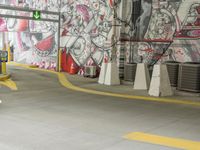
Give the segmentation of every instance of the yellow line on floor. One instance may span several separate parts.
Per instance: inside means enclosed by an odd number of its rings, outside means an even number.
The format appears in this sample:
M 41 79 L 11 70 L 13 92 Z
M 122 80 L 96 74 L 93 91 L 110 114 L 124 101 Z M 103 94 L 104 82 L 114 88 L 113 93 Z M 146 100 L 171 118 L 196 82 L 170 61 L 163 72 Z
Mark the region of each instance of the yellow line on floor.
M 11 89 L 12 90 L 18 90 L 16 83 L 10 79 L 8 79 L 4 81 L 0 81 L 0 85 L 3 85 Z
M 0 75 L 0 81 L 4 81 L 10 78 L 12 76 L 9 74 L 5 74 L 7 75 Z
M 76 91 L 79 91 L 91 94 L 94 94 L 108 96 L 116 97 L 129 99 L 140 100 L 150 101 L 159 102 L 169 103 L 182 104 L 191 105 L 200 106 L 200 102 L 195 102 L 187 100 L 178 100 L 174 99 L 160 98 L 150 97 L 144 96 L 140 96 L 130 95 L 114 93 L 98 91 L 94 90 L 86 89 L 75 86 L 70 83 L 67 79 L 65 75 L 61 73 L 57 73 L 60 83 L 65 87 Z
M 101 95 L 105 96 L 109 96 L 121 98 L 128 99 L 140 100 L 147 101 L 158 102 L 165 103 L 182 104 L 187 105 L 200 106 L 200 102 L 197 102 L 189 100 L 184 100 L 176 99 L 164 98 L 158 97 L 160 98 L 155 97 L 145 96 L 141 96 L 131 95 L 115 93 L 99 91 L 87 89 L 79 87 L 76 86 L 69 82 L 66 77 L 65 74 L 49 70 L 46 70 L 38 68 L 32 68 L 28 65 L 15 63 L 8 63 L 17 66 L 23 67 L 28 69 L 41 71 L 56 74 L 58 77 L 60 84 L 67 88 L 76 91 L 83 92 L 91 94 Z
M 181 149 L 186 150 L 200 150 L 200 142 L 199 142 L 188 140 L 181 139 L 168 137 L 161 136 L 150 134 L 143 133 L 141 132 L 133 132 L 128 134 L 123 137 L 129 140 L 133 140 L 147 143 L 159 145 L 169 147 Z

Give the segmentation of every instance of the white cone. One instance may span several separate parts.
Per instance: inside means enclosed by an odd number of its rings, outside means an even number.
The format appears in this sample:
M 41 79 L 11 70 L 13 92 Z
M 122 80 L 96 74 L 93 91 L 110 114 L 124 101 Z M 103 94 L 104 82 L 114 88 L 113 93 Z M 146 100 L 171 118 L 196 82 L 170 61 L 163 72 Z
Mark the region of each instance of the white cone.
M 107 65 L 106 73 L 105 77 L 105 81 L 104 84 L 107 85 L 120 85 L 119 73 L 117 65 L 115 62 L 109 62 Z
M 104 84 L 105 80 L 105 77 L 107 69 L 107 63 L 103 62 L 102 64 L 100 73 L 98 83 L 100 84 Z
M 169 77 L 166 65 L 164 64 L 157 64 L 159 65 L 154 65 L 152 77 L 150 85 L 149 94 L 149 95 L 154 96 L 169 96 L 173 95 L 172 89 L 170 83 Z
M 149 72 L 147 66 L 147 64 L 142 63 L 138 63 L 137 66 L 135 79 L 134 83 L 134 87 L 133 88 L 137 90 L 147 90 L 149 88 L 150 80 Z

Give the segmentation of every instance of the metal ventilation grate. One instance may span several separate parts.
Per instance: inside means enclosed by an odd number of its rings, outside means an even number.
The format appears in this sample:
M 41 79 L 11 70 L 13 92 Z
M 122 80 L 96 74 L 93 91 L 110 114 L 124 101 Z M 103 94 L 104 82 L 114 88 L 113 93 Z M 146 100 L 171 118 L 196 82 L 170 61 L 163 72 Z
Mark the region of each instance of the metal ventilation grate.
M 165 62 L 165 63 L 167 67 L 169 77 L 171 86 L 176 87 L 177 87 L 178 75 L 179 67 L 179 63 L 174 61 L 167 61 L 169 62 Z
M 182 90 L 196 92 L 200 92 L 200 63 L 183 63 L 185 64 L 180 64 L 179 67 L 178 85 L 177 89 Z
M 124 69 L 124 79 L 125 81 L 129 81 L 134 82 L 135 78 L 136 69 L 137 65 L 136 63 L 127 63 L 129 64 L 125 64 Z
M 84 71 L 84 76 L 87 77 L 91 77 L 92 78 L 96 77 L 96 66 L 85 66 Z

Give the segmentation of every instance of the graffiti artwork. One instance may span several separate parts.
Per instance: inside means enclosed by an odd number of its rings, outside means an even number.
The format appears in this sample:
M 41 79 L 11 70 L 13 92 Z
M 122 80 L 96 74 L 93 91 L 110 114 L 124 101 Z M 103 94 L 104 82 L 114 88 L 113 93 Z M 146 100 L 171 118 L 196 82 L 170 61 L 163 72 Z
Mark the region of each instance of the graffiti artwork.
M 13 43 L 15 48 L 14 53 L 14 61 L 24 63 L 32 64 L 37 65 L 41 68 L 43 68 L 55 70 L 57 65 L 57 38 L 58 24 L 51 22 L 47 22 L 27 20 L 10 18 L 0 18 L 0 28 L 1 32 L 13 32 L 13 37 L 15 37 Z M 12 0 L 8 1 L 4 1 L 4 3 L 3 4 L 16 6 L 20 7 L 27 8 L 42 10 L 49 10 L 53 9 L 54 11 L 58 11 L 58 1 L 56 0 L 41 1 L 37 0 L 27 0 L 21 1 Z M 30 13 L 26 12 L 20 12 L 8 10 L 3 10 L 7 12 L 3 13 L 13 15 L 18 14 L 16 15 L 30 16 Z
M 189 0 L 191 1 L 183 0 L 154 0 L 150 1 L 140 0 L 131 0 L 123 3 L 124 7 L 128 3 L 132 3 L 132 19 L 126 20 L 126 24 L 130 22 L 133 22 L 132 28 L 135 33 L 130 36 L 130 32 L 131 28 L 125 31 L 124 35 L 126 35 L 125 42 L 127 46 L 125 48 L 126 62 L 130 62 L 130 56 L 133 62 L 140 62 L 142 57 L 144 62 L 149 64 L 153 64 L 170 59 L 182 62 L 189 61 L 200 61 L 200 50 L 199 46 L 200 42 L 200 0 Z M 143 15 L 147 10 L 142 9 L 145 8 L 149 8 L 150 20 L 147 16 Z M 141 23 L 146 27 L 145 29 L 141 26 L 136 25 Z M 124 47 L 122 47 L 121 53 L 123 53 Z M 122 18 L 127 18 L 126 16 L 122 16 Z M 137 9 L 133 7 L 137 5 Z M 143 19 L 147 22 L 142 22 Z M 122 24 L 125 22 L 121 22 Z
M 117 27 L 120 31 L 116 36 L 118 47 L 117 53 L 119 66 L 123 74 L 123 64 L 126 62 L 141 62 L 141 57 L 143 62 L 153 65 L 160 62 L 171 59 L 182 62 L 187 61 L 200 61 L 200 0 L 114 0 L 62 0 L 61 4 L 59 0 L 24 0 L 20 1 L 12 0 L 0 0 L 0 4 L 13 5 L 35 9 L 55 11 L 61 11 L 61 44 L 66 51 L 64 58 L 70 58 L 69 65 L 77 67 L 77 72 L 82 73 L 82 68 L 86 65 L 95 65 L 100 67 L 103 60 L 108 58 L 111 54 L 111 42 L 113 22 L 114 17 L 117 22 Z M 38 65 L 43 68 L 56 69 L 58 53 L 57 46 L 57 41 L 58 27 L 56 23 L 31 21 L 15 19 L 10 19 L 0 18 L 0 31 L 18 31 L 15 36 L 16 40 L 15 45 L 19 48 L 15 50 L 15 61 L 29 63 Z M 114 12 L 114 8 L 118 10 Z M 11 12 L 5 12 L 8 14 Z
M 109 2 L 101 0 L 100 1 L 92 0 L 80 0 L 74 1 L 70 0 L 66 0 L 63 4 L 62 11 L 62 22 L 63 20 L 62 29 L 62 36 L 61 41 L 67 50 L 67 54 L 70 54 L 78 66 L 83 67 L 81 66 L 88 65 L 95 65 L 99 66 L 103 59 L 104 55 L 107 56 L 109 55 L 110 47 L 105 47 L 105 43 L 107 40 L 111 30 L 112 26 L 112 12 L 110 7 L 111 1 Z

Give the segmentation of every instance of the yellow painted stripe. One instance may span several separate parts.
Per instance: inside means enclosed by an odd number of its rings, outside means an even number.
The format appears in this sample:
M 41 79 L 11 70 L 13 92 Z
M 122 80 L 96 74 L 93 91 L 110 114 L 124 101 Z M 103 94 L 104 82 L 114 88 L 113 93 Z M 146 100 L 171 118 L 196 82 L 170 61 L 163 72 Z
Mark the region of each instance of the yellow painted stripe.
M 30 68 L 38 68 L 38 66 L 36 65 L 29 65 Z
M 187 140 L 176 138 L 167 137 L 155 135 L 143 133 L 141 132 L 133 132 L 135 133 L 131 133 L 123 137 L 129 140 L 141 141 L 142 142 L 153 144 L 169 147 L 182 149 L 185 150 L 200 150 L 200 142 L 193 141 L 189 140 Z
M 5 74 L 7 75 L 1 75 L 0 77 L 0 81 L 4 81 L 10 78 L 12 76 L 9 74 Z
M 28 65 L 15 63 L 11 62 L 13 63 L 8 63 L 16 66 L 23 67 L 29 69 L 46 72 L 51 73 L 57 75 L 60 83 L 65 87 L 69 89 L 81 92 L 85 92 L 86 93 L 99 95 L 108 96 L 116 97 L 120 98 L 129 99 L 140 100 L 147 101 L 158 102 L 165 103 L 182 104 L 187 105 L 200 106 L 200 102 L 193 101 L 189 100 L 185 100 L 175 99 L 166 98 L 158 97 L 160 98 L 148 96 L 141 96 L 131 95 L 115 93 L 92 90 L 78 87 L 69 82 L 66 77 L 65 74 L 49 70 L 46 70 L 38 68 L 30 68 Z
M 1 68 L 2 74 L 7 74 L 7 71 L 6 62 L 1 62 Z
M 169 103 L 182 104 L 191 105 L 200 106 L 200 104 L 199 102 L 195 102 L 187 100 L 179 100 L 173 99 L 161 98 L 149 97 L 145 96 L 141 96 L 129 95 L 121 94 L 106 92 L 99 91 L 87 89 L 84 89 L 73 85 L 67 80 L 65 75 L 61 73 L 58 73 L 58 77 L 60 82 L 63 86 L 76 91 L 79 91 L 91 94 L 94 94 L 108 96 L 124 98 L 128 99 L 141 100 L 149 101 L 160 102 Z
M 10 79 L 4 81 L 0 81 L 0 85 L 3 85 L 11 89 L 12 90 L 18 90 L 16 83 Z

